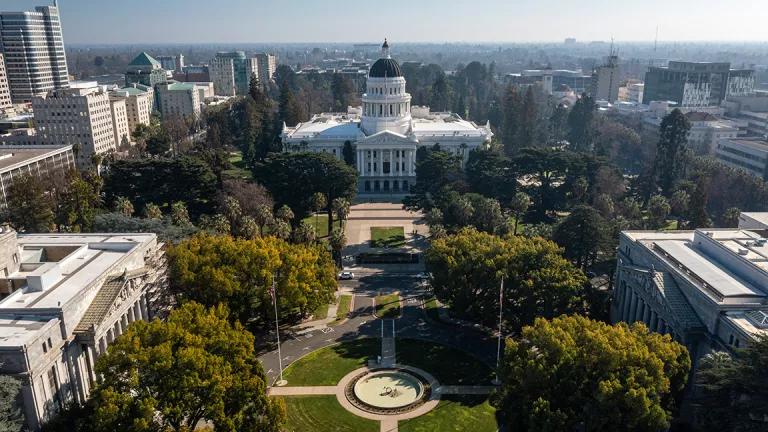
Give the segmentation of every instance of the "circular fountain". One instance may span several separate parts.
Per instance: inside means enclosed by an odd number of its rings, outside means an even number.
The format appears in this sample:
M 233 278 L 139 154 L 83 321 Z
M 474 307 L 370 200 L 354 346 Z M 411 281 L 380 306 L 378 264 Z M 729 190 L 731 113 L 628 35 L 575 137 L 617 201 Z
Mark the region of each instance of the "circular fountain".
M 398 414 L 412 410 L 419 406 L 429 399 L 431 388 L 424 378 L 413 372 L 402 369 L 382 369 L 371 371 L 367 371 L 357 376 L 348 384 L 345 392 L 348 400 L 359 409 L 377 414 Z

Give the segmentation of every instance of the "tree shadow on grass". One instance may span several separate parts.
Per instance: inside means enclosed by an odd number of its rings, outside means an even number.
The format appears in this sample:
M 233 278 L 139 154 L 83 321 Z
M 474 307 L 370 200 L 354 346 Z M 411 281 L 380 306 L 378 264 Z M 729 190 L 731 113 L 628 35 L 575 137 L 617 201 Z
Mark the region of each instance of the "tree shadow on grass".
M 493 370 L 480 360 L 469 353 L 444 345 L 413 339 L 397 339 L 396 348 L 397 362 L 422 369 L 433 375 L 441 385 L 488 385 L 493 378 Z

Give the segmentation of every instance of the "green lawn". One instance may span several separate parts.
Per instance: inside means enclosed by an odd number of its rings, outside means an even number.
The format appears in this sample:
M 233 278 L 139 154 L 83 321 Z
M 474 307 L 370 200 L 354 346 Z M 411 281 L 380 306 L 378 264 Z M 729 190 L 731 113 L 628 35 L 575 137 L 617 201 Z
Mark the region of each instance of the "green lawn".
M 368 359 L 377 357 L 381 350 L 381 344 L 378 338 L 364 338 L 327 347 L 313 352 L 291 364 L 284 372 L 284 377 L 288 382 L 290 386 L 323 386 L 334 385 L 348 373 L 367 364 Z
M 336 320 L 329 325 L 334 325 L 339 323 L 345 319 L 350 311 L 351 304 L 352 300 L 352 295 L 341 295 L 339 298 L 339 303 L 337 309 L 336 316 Z
M 400 314 L 400 303 L 399 294 L 390 294 L 388 295 L 379 295 L 375 297 L 376 311 L 376 316 L 387 319 L 392 318 L 397 318 Z
M 374 359 L 381 353 L 381 343 L 379 338 L 363 338 L 338 344 L 320 349 L 305 356 L 288 366 L 284 373 L 284 377 L 290 386 L 323 386 L 334 385 L 348 373 L 366 365 L 369 359 Z M 457 349 L 420 340 L 406 339 L 396 339 L 396 354 L 398 363 L 409 365 L 422 369 L 433 375 L 442 385 L 488 385 L 493 377 L 492 370 L 473 356 Z
M 448 432 L 452 431 L 459 432 L 467 431 L 480 432 L 495 432 L 499 429 L 495 416 L 495 408 L 491 406 L 486 397 L 482 396 L 451 396 L 444 396 L 436 408 L 424 415 L 408 420 L 398 421 L 398 431 L 403 432 L 430 432 L 435 431 Z
M 431 374 L 443 385 L 489 385 L 493 377 L 493 372 L 490 367 L 473 356 L 463 351 L 446 346 L 431 343 L 420 340 L 406 339 L 397 339 L 396 344 L 396 353 L 397 363 L 409 365 L 425 370 Z
M 327 304 L 322 304 L 312 312 L 313 318 L 313 320 L 320 320 L 324 319 L 328 317 L 328 311 L 329 305 Z
M 308 217 L 302 220 L 310 225 L 315 227 L 316 234 L 318 238 L 326 237 L 329 235 L 328 228 L 328 214 L 317 214 L 316 216 L 314 215 Z M 335 219 L 333 226 L 337 228 L 341 229 L 341 222 Z
M 405 243 L 405 235 L 403 227 L 371 227 L 371 246 L 379 248 L 394 248 L 403 246 Z
M 338 402 L 335 396 L 292 396 L 283 398 L 286 406 L 286 421 L 283 431 L 289 432 L 378 432 L 380 427 L 379 422 L 358 417 L 344 409 Z
M 439 322 L 441 321 L 439 314 L 439 306 L 436 298 L 433 297 L 425 301 L 424 305 L 424 309 L 428 317 L 433 320 Z
M 222 173 L 224 177 L 240 179 L 252 179 L 253 177 L 251 170 L 249 170 L 243 160 L 241 152 L 237 151 L 238 152 L 231 152 L 228 159 L 233 167 L 227 170 L 224 170 Z

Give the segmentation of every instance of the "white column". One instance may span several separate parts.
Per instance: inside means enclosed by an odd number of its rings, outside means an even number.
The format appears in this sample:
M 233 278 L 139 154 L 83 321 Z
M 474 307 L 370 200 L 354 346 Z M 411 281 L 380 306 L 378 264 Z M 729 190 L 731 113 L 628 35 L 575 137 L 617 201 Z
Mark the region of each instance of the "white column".
M 152 317 L 149 311 L 148 301 L 146 295 L 142 295 L 140 299 L 140 305 L 142 313 L 142 315 L 146 321 L 150 321 Z
M 634 320 L 635 313 L 637 305 L 637 297 L 634 291 L 630 291 L 631 298 L 629 308 L 625 314 L 625 316 L 624 321 L 628 323 L 632 323 Z
M 127 312 L 127 320 L 129 324 L 134 322 L 135 321 L 134 308 L 132 304 L 128 309 Z
M 134 314 L 136 318 L 136 320 L 143 320 L 146 318 L 142 316 L 142 313 L 140 305 L 140 300 L 137 300 L 134 304 Z
M 394 152 L 391 148 L 389 151 L 389 156 L 390 168 L 389 177 L 393 177 L 394 175 L 394 168 L 393 164 L 394 160 Z

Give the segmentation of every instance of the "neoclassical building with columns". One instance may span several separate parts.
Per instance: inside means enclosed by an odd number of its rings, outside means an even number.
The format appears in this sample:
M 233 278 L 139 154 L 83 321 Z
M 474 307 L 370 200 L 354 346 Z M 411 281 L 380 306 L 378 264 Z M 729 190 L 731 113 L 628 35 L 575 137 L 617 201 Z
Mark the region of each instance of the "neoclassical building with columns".
M 313 116 L 309 121 L 290 127 L 284 125 L 281 137 L 284 151 L 309 151 L 330 153 L 343 160 L 344 144 L 354 146 L 355 165 L 359 174 L 358 189 L 359 194 L 390 194 L 407 193 L 415 181 L 416 151 L 419 147 L 439 145 L 441 149 L 461 156 L 464 163 L 468 159 L 470 150 L 487 147 L 493 135 L 489 124 L 479 126 L 451 112 L 430 112 L 429 107 L 411 106 L 411 95 L 406 92 L 406 82 L 399 65 L 390 55 L 388 42 L 382 45 L 382 56 L 370 68 L 361 107 L 349 107 L 347 113 L 323 113 Z
M 732 351 L 746 347 L 760 335 L 768 335 L 768 242 L 766 229 L 700 229 L 693 231 L 654 232 L 648 231 L 626 231 L 621 233 L 611 311 L 612 322 L 643 322 L 652 331 L 668 335 L 688 348 L 695 368 L 700 358 L 713 351 Z
M 84 403 L 97 379 L 93 363 L 107 348 L 134 321 L 151 319 L 158 310 L 158 298 L 166 284 L 165 260 L 162 245 L 158 243 L 155 234 L 19 234 L 8 228 L 1 228 L 0 234 L 0 375 L 9 375 L 18 379 L 21 387 L 17 400 L 24 413 L 29 431 L 36 431 L 58 411 L 69 403 Z

